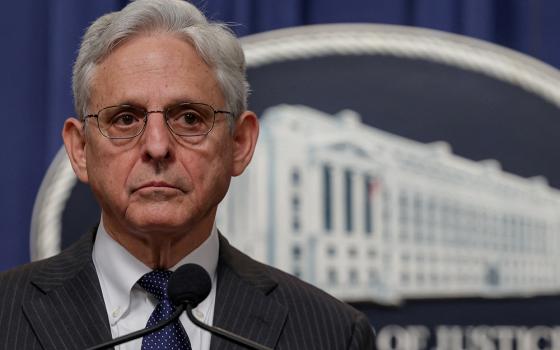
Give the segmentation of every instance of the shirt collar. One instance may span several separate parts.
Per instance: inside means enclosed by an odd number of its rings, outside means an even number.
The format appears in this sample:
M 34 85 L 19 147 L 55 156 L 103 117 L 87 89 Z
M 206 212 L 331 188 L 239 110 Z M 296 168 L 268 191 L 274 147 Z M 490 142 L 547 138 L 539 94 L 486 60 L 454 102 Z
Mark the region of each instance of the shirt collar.
M 129 307 L 130 303 L 131 290 L 139 279 L 145 274 L 152 270 L 145 265 L 109 236 L 104 227 L 102 219 L 96 234 L 92 255 L 93 260 L 101 287 L 109 316 L 117 310 L 121 316 L 125 314 Z M 207 239 L 198 247 L 180 260 L 177 264 L 169 269 L 174 272 L 179 266 L 189 263 L 194 263 L 200 265 L 210 274 L 213 285 L 216 281 L 215 277 L 218 260 L 219 244 L 217 229 L 214 223 L 211 233 Z M 111 320 L 116 323 L 121 317 Z

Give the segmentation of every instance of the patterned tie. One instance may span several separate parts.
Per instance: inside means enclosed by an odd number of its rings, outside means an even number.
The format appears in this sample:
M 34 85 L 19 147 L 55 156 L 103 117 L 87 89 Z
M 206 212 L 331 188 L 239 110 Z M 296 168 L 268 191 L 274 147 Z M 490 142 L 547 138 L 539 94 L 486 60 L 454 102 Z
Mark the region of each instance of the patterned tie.
M 159 302 L 150 317 L 145 328 L 156 325 L 161 321 L 168 318 L 173 313 L 174 309 L 167 295 L 167 286 L 169 278 L 172 272 L 164 270 L 155 270 L 144 275 L 138 282 L 141 287 L 157 298 Z M 188 336 L 179 321 L 179 319 L 164 328 L 143 338 L 141 350 L 162 350 L 166 349 L 179 350 L 192 350 Z

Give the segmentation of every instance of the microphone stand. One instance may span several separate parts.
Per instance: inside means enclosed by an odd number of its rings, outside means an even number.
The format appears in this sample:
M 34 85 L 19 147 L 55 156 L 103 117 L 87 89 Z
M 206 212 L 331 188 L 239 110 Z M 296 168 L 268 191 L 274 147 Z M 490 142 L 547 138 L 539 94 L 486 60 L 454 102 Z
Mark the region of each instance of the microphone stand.
M 133 332 L 98 345 L 85 349 L 88 350 L 98 350 L 110 348 L 115 346 L 132 340 L 143 336 L 150 333 L 158 331 L 177 319 L 185 309 L 185 305 L 182 304 L 177 306 L 175 311 L 174 311 L 169 318 L 152 327 Z
M 186 309 L 187 316 L 194 324 L 201 328 L 217 335 L 223 338 L 234 342 L 239 345 L 243 345 L 251 348 L 257 350 L 274 350 L 268 347 L 267 347 L 223 329 L 205 324 L 203 323 L 194 316 L 192 312 L 192 306 L 188 303 L 184 303 L 180 305 Z

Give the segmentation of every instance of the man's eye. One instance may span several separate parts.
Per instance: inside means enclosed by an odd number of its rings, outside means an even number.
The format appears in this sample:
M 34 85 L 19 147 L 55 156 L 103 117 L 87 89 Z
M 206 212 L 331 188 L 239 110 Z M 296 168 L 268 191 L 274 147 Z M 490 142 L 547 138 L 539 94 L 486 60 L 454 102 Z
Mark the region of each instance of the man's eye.
M 186 112 L 182 114 L 181 118 L 181 122 L 187 125 L 192 126 L 197 124 L 201 122 L 203 120 L 202 119 L 198 113 L 194 112 Z
M 132 114 L 123 113 L 118 115 L 117 115 L 113 118 L 111 123 L 114 125 L 126 126 L 134 124 L 134 123 L 138 122 L 138 118 Z

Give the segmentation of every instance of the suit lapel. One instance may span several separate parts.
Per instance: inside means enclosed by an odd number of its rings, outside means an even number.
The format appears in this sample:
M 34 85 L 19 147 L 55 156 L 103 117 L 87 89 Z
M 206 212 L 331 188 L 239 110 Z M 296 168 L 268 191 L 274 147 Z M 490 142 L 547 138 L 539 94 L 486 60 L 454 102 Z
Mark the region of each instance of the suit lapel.
M 91 256 L 94 235 L 90 233 L 60 255 L 46 262 L 43 268 L 32 277 L 32 282 L 35 292 L 32 298 L 24 303 L 23 309 L 33 329 L 44 349 L 83 349 L 112 338 L 101 290 Z
M 220 236 L 220 254 L 218 268 L 218 283 L 213 324 L 269 347 L 273 348 L 277 343 L 287 317 L 287 309 L 268 296 L 277 287 L 277 282 L 271 279 L 261 265 L 230 246 L 226 239 Z M 226 349 L 242 349 L 229 342 L 213 335 L 211 343 L 211 350 Z
M 35 273 L 31 280 L 35 291 L 30 299 L 24 303 L 23 310 L 42 346 L 46 350 L 67 350 L 83 349 L 111 339 L 110 328 L 101 290 L 91 256 L 94 234 L 86 236 L 58 256 L 45 263 L 42 269 Z M 229 245 L 226 239 L 220 236 L 220 254 L 218 268 L 218 282 L 213 324 L 269 347 L 274 348 L 277 343 L 287 317 L 288 310 L 270 297 L 278 283 L 270 278 L 261 264 L 256 262 Z M 227 341 L 212 335 L 211 350 L 226 349 L 243 349 Z

